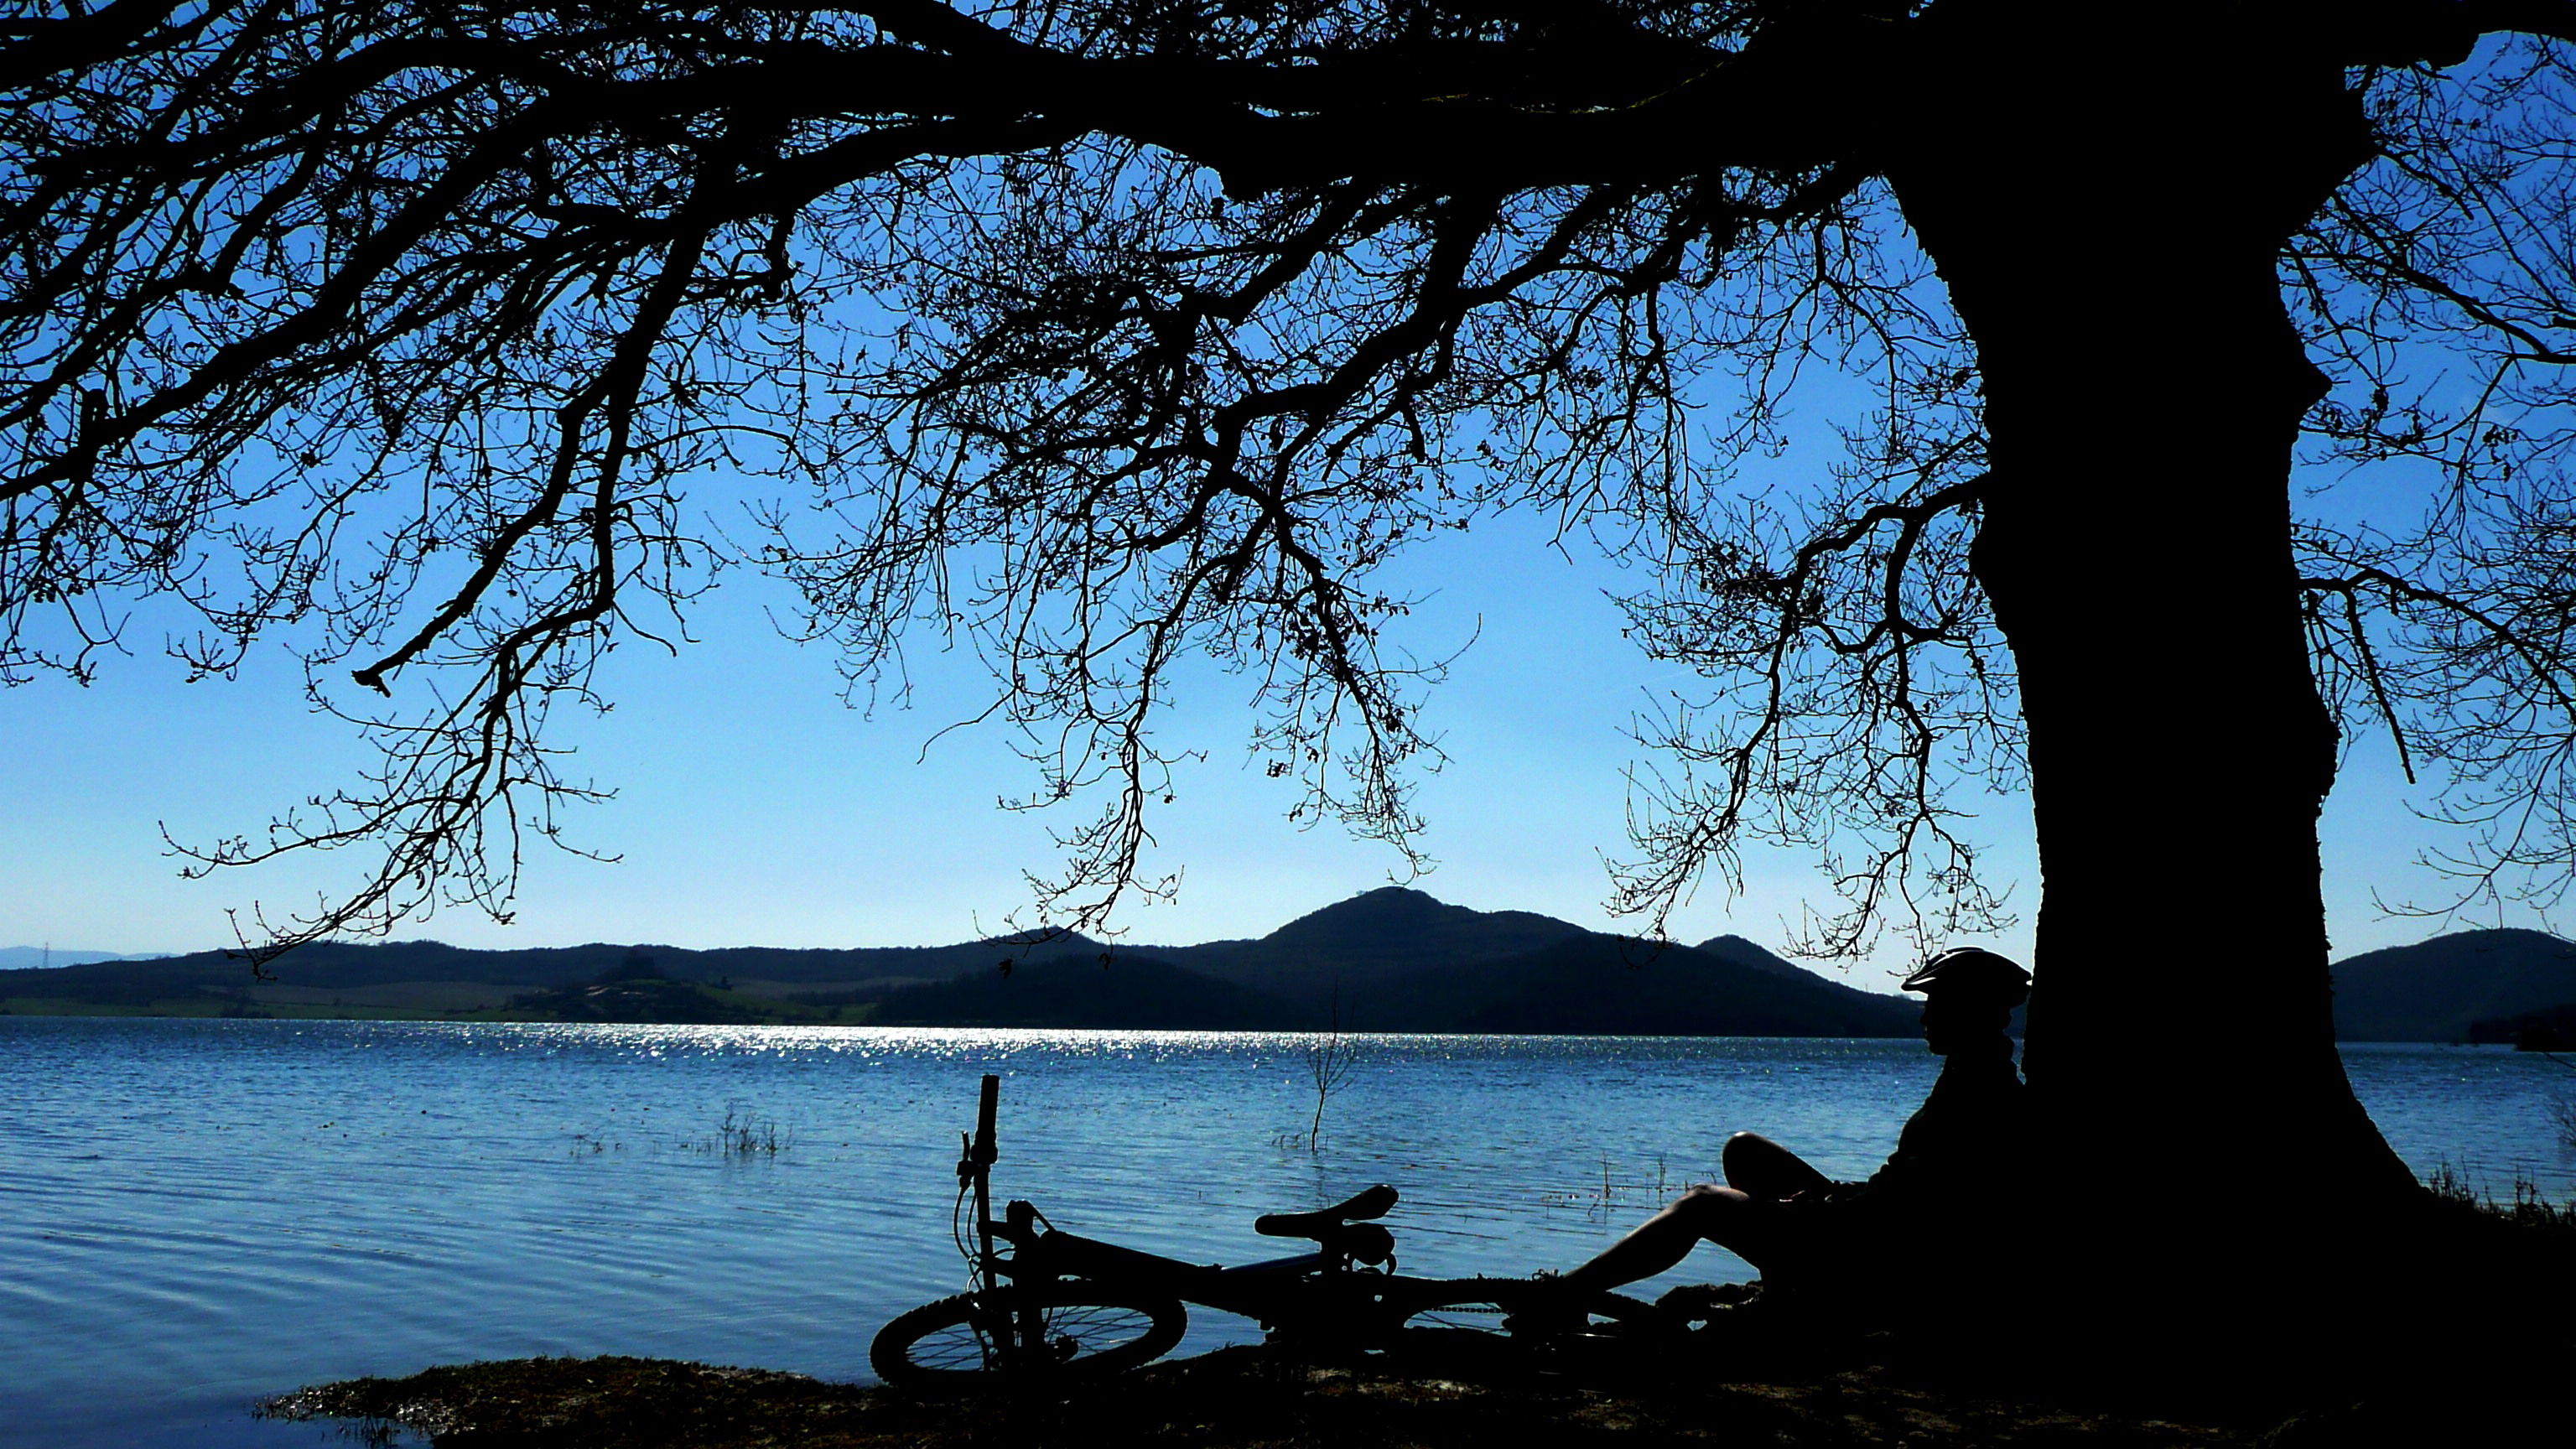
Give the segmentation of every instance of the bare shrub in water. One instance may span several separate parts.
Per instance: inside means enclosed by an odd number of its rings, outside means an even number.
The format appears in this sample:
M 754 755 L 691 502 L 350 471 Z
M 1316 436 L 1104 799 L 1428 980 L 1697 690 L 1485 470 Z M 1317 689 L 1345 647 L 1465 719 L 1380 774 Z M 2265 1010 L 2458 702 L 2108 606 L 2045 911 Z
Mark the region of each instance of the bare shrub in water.
M 783 1134 L 774 1119 L 756 1114 L 744 1102 L 728 1102 L 714 1138 L 702 1149 L 727 1158 L 773 1157 L 792 1145 L 792 1134 Z
M 2576 1152 L 2576 1096 L 2562 1095 L 2554 1100 L 2548 1111 L 2559 1145 L 2567 1151 Z M 2554 1053 L 2543 1052 L 2544 1058 L 2557 1065 L 2576 1071 L 2576 1064 Z
M 1319 1150 L 1322 1123 L 1330 1097 L 1340 1088 L 1356 1062 L 1356 1044 L 1345 1036 L 1342 1008 L 1337 989 L 1331 998 L 1328 1033 L 1321 1041 L 1310 1043 L 1305 1051 L 1316 1096 L 1315 1105 L 1306 1144 L 1310 1152 Z

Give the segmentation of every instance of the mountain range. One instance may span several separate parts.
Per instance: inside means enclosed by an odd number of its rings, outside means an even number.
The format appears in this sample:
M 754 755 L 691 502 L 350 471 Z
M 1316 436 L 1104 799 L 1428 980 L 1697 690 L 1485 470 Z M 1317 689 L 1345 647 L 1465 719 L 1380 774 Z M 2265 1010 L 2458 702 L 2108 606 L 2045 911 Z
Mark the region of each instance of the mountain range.
M 1176 946 L 1109 944 L 1076 935 L 913 948 L 692 950 L 647 944 L 472 951 L 429 941 L 313 945 L 273 962 L 268 982 L 223 951 L 0 971 L 0 1006 L 12 1011 L 705 1022 L 801 1021 L 887 1024 L 1242 1029 L 1786 1036 L 1913 1036 L 1919 1003 L 1855 988 L 1792 964 L 1738 935 L 1683 945 L 1604 934 L 1529 911 L 1472 911 L 1407 888 L 1385 887 L 1302 916 L 1259 938 Z M 2346 1040 L 2415 1041 L 2514 1040 L 2516 1027 L 2576 1003 L 2576 945 L 2533 930 L 2470 931 L 2355 956 L 2334 966 L 2338 1036 Z
M 266 982 L 224 952 L 0 972 L 0 996 L 13 1011 L 102 1010 L 188 1014 L 469 1017 L 595 1020 L 839 1020 L 885 1024 L 1297 1029 L 1702 1035 L 1909 1036 L 1917 1031 L 1918 1004 L 1856 989 L 1786 962 L 1741 937 L 1723 936 L 1692 946 L 1607 935 L 1527 911 L 1482 912 L 1442 903 L 1419 891 L 1388 886 L 1313 912 L 1259 938 L 1180 946 L 1111 945 L 1074 934 L 1033 941 L 990 940 L 943 947 L 804 950 L 613 945 L 486 951 L 422 941 L 379 944 L 316 943 L 273 962 Z
M 14 946 L 0 948 L 0 971 L 134 959 L 156 959 L 159 953 L 128 955 L 108 951 L 47 947 Z

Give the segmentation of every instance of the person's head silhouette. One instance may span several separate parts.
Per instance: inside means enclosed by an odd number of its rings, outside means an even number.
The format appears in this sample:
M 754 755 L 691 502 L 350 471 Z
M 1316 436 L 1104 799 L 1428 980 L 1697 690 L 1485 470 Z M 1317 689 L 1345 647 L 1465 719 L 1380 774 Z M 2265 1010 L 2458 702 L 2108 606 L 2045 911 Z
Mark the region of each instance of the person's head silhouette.
M 2032 976 L 2017 964 L 1991 951 L 1969 947 L 1949 949 L 1931 957 L 1901 984 L 1904 990 L 1921 992 L 1927 998 L 1922 1022 L 1929 1050 L 1943 1056 L 1978 1044 L 1999 1045 L 2008 1056 L 2012 1047 L 2005 1031 L 2012 1010 L 2028 999 Z

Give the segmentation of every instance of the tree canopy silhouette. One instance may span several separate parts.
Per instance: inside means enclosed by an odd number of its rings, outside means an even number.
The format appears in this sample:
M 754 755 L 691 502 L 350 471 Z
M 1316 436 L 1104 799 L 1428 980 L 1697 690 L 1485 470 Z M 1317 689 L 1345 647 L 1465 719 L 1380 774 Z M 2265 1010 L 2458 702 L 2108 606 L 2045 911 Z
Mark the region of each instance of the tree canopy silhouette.
M 1937 937 L 1995 916 L 1951 792 L 1972 780 L 2031 792 L 2045 877 L 2028 1071 L 2072 1183 L 2110 1185 L 2188 1124 L 2215 1180 L 2306 1179 L 2385 1197 L 2405 1178 L 2343 1083 L 2331 1035 L 2316 818 L 2350 739 L 2384 730 L 2463 826 L 2463 890 L 2553 898 L 2568 883 L 2571 590 L 2564 334 L 2576 324 L 2569 4 L 2522 0 L 2064 7 L 2019 0 L 1461 3 L 1205 0 L 496 5 L 464 0 L 116 2 L 21 14 L 4 31 L 0 670 L 90 675 L 133 597 L 165 594 L 204 619 L 176 654 L 204 674 L 289 624 L 319 700 L 384 745 L 384 769 L 249 838 L 193 845 L 208 867 L 345 844 L 377 862 L 352 895 L 273 940 L 384 926 L 440 899 L 507 910 L 521 838 L 591 787 L 558 775 L 543 729 L 622 639 L 660 639 L 719 568 L 749 562 L 791 578 L 863 687 L 899 680 L 907 630 L 966 637 L 987 655 L 1046 802 L 1105 798 L 1042 891 L 1057 918 L 1088 925 L 1133 885 L 1150 808 L 1170 785 L 1149 724 L 1177 659 L 1198 651 L 1248 675 L 1272 772 L 1303 781 L 1303 804 L 1409 850 L 1420 666 L 1388 641 L 1405 607 L 1370 572 L 1409 541 L 1502 507 L 1536 508 L 1654 568 L 1629 609 L 1649 651 L 1705 670 L 1711 695 L 1653 722 L 1623 900 L 1652 919 L 1751 840 L 1819 849 L 1845 892 L 1810 944 L 1850 953 L 1891 917 Z M 1763 486 L 1791 389 L 1822 372 L 1870 389 L 1831 487 L 1803 494 Z M 689 479 L 776 479 L 774 503 L 720 525 L 685 504 Z M 2355 467 L 2367 508 L 2293 493 L 2301 453 Z

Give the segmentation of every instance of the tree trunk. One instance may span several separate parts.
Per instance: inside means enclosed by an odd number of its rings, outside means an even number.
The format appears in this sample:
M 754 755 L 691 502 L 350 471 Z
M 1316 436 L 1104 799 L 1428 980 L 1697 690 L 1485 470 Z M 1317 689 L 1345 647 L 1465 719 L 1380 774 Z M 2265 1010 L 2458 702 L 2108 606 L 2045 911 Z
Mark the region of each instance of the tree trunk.
M 2141 1233 L 2138 1250 L 2172 1262 L 2295 1271 L 2284 1245 L 2319 1235 L 2315 1203 L 2400 1202 L 2411 1181 L 2350 1093 L 2333 1038 L 2316 819 L 2335 772 L 2337 729 L 2312 680 L 2291 547 L 2288 478 L 2297 426 L 2325 385 L 2292 330 L 2275 269 L 2281 243 L 2367 154 L 2367 132 L 2337 68 L 2253 40 L 2226 57 L 2206 31 L 2164 53 L 2132 36 L 2072 36 L 2064 64 L 2036 83 L 1963 28 L 1956 59 L 1926 60 L 1959 124 L 1889 169 L 1899 198 L 1979 346 L 1992 474 L 1973 562 L 2019 667 L 2043 885 L 2026 1065 L 2063 1226 Z M 2100 1266 L 2105 1242 L 2091 1230 L 2063 1258 Z

